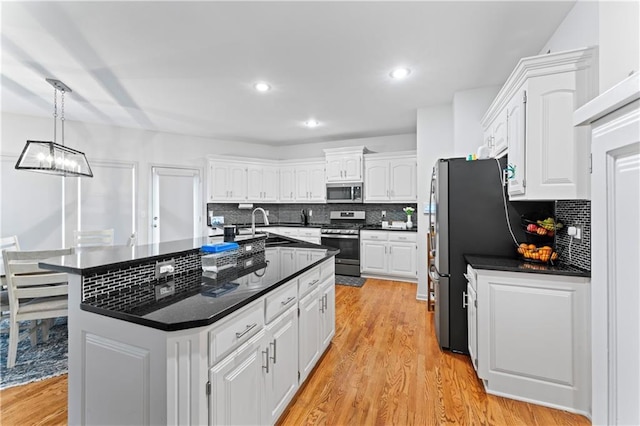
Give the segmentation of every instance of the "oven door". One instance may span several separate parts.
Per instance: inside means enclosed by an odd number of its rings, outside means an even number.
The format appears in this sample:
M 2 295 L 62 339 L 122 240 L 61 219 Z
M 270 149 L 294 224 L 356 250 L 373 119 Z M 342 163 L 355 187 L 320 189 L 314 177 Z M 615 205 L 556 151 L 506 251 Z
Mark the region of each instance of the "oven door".
M 344 264 L 359 265 L 360 261 L 360 252 L 359 235 L 322 234 L 321 239 L 321 244 L 334 248 L 340 249 L 340 253 L 336 257 L 336 264 Z

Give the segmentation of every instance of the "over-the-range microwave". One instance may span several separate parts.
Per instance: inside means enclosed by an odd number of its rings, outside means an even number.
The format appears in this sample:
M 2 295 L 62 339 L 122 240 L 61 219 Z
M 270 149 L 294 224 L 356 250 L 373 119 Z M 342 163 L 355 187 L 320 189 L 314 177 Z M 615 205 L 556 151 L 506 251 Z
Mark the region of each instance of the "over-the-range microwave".
M 326 203 L 363 203 L 363 195 L 362 193 L 363 183 L 328 183 L 326 186 Z

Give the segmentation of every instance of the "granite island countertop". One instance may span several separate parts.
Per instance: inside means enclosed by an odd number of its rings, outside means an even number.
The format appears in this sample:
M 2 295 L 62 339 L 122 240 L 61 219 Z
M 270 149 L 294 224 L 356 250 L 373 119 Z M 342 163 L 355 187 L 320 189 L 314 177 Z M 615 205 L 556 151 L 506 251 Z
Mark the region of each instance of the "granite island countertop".
M 115 294 L 107 293 L 85 299 L 80 305 L 80 309 L 102 315 L 166 331 L 182 330 L 209 325 L 234 312 L 339 253 L 339 251 L 330 247 L 279 237 L 288 251 L 304 251 L 308 257 L 293 255 L 296 260 L 294 267 L 289 263 L 283 268 L 282 263 L 291 262 L 291 257 L 279 256 L 279 246 L 272 246 L 252 256 L 238 260 L 237 266 L 225 269 L 213 274 L 194 269 L 175 275 L 174 279 L 161 282 L 155 280 L 133 283 L 124 291 L 119 291 Z M 137 264 L 141 261 L 150 261 L 181 253 L 199 253 L 201 245 L 207 243 L 208 238 L 184 240 L 145 246 L 103 248 L 99 250 L 85 250 L 69 256 L 48 259 L 39 263 L 43 268 L 66 272 L 86 277 L 101 272 Z M 175 294 L 158 300 L 153 299 L 154 287 L 170 282 L 175 289 Z
M 566 276 L 585 277 L 591 277 L 591 272 L 574 266 L 560 264 L 556 265 L 529 262 L 516 258 L 512 258 L 493 256 L 464 254 L 464 258 L 474 269 L 495 270 L 499 271 L 533 273 Z

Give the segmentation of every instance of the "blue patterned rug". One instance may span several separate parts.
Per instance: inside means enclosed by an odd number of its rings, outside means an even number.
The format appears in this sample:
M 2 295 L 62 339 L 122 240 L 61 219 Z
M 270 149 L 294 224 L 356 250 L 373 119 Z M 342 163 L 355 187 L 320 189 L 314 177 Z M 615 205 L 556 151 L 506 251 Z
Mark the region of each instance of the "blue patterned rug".
M 38 332 L 38 343 L 34 348 L 27 337 L 18 344 L 16 363 L 13 369 L 6 369 L 9 331 L 0 333 L 0 389 L 2 389 L 37 381 L 67 373 L 67 346 L 68 339 L 67 318 L 56 318 L 54 325 L 50 330 L 48 342 L 43 342 Z M 2 325 L 8 326 L 7 320 L 3 320 Z
M 339 275 L 335 275 L 335 281 L 336 285 L 342 285 L 356 287 L 361 287 L 366 283 L 366 278 L 349 276 Z

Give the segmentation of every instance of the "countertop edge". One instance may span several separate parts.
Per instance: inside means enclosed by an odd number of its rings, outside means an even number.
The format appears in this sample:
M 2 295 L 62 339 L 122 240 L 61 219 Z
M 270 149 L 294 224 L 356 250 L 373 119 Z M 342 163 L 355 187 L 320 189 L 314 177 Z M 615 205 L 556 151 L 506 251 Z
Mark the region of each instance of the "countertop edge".
M 546 265 L 542 264 L 532 263 L 517 259 L 492 256 L 470 255 L 464 254 L 465 261 L 475 269 L 480 270 L 486 270 L 521 273 L 550 275 L 561 276 L 566 276 L 582 278 L 591 278 L 591 272 L 575 267 L 567 267 L 563 270 L 554 269 L 552 270 L 536 269 L 536 267 L 544 268 Z M 506 262 L 510 265 L 493 263 L 491 262 Z M 559 265 L 555 268 L 561 267 L 562 269 L 563 265 Z

